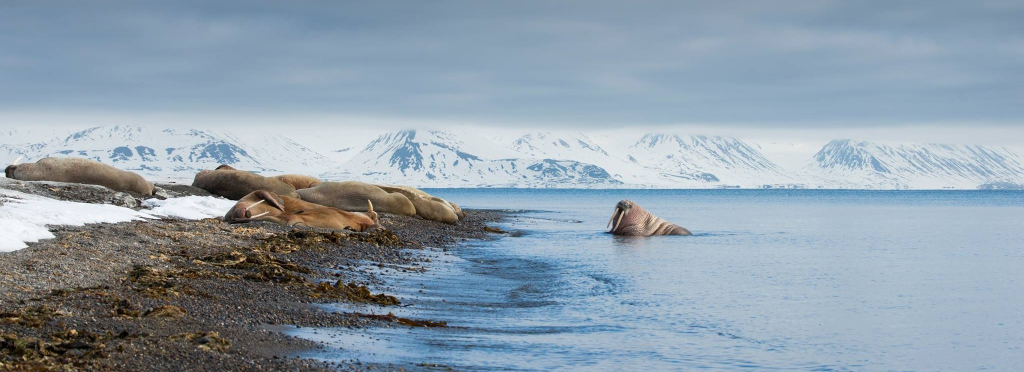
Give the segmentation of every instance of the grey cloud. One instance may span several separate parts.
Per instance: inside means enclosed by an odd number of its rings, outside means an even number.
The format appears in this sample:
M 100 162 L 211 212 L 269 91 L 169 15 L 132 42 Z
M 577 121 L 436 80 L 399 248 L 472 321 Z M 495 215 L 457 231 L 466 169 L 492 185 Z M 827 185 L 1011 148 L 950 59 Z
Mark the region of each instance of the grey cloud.
M 43 2 L 6 2 L 0 8 L 0 109 L 52 111 L 84 110 L 312 113 L 409 116 L 433 119 L 508 122 L 554 121 L 602 126 L 687 122 L 814 126 L 856 122 L 865 125 L 893 125 L 905 122 L 1020 122 L 1024 115 L 1024 26 L 1024 10 L 1017 2 L 907 1 L 692 1 L 531 1 L 215 2 Z

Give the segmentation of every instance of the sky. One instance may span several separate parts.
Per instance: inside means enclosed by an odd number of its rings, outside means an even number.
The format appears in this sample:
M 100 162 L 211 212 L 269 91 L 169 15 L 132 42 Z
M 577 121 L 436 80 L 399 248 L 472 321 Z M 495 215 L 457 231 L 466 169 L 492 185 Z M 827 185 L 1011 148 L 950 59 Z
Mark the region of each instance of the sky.
M 531 1 L 178 1 L 170 2 L 13 0 L 0 2 L 0 125 L 103 125 L 112 124 L 290 128 L 316 133 L 317 128 L 381 129 L 423 127 L 558 129 L 607 132 L 644 130 L 819 141 L 830 138 L 1022 144 L 1024 134 L 1024 1 L 617 1 L 591 0 Z

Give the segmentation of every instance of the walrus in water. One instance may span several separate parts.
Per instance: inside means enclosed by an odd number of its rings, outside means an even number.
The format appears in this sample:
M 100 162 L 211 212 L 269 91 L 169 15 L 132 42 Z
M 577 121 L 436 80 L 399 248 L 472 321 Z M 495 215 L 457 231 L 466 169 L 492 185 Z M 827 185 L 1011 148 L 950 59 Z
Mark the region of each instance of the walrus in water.
M 610 233 L 617 235 L 640 236 L 665 235 L 693 235 L 687 229 L 671 223 L 652 214 L 630 200 L 623 200 L 618 203 L 614 212 L 608 224 L 611 228 Z
M 254 173 L 223 168 L 219 170 L 203 170 L 196 174 L 192 185 L 232 200 L 238 200 L 257 190 L 267 190 L 279 195 L 297 197 L 298 195 L 293 187 L 279 180 L 262 176 Z
M 380 212 L 411 216 L 416 214 L 416 208 L 407 197 L 399 193 L 389 193 L 374 185 L 355 181 L 348 181 L 344 182 L 324 182 L 312 188 L 302 189 L 297 191 L 300 198 L 305 201 L 349 211 L 366 211 L 366 200 L 371 200 L 378 212 Z
M 49 157 L 41 159 L 34 163 L 16 164 L 21 159 L 20 157 L 11 165 L 5 168 L 5 177 L 25 181 L 49 181 L 88 184 L 104 186 L 117 191 L 128 191 L 148 195 L 153 195 L 155 190 L 154 185 L 136 173 L 118 169 L 112 166 L 88 159 L 80 158 L 57 158 Z
M 295 174 L 287 174 L 270 177 L 279 180 L 291 186 L 297 190 L 314 187 L 323 182 L 321 180 L 311 176 Z
M 404 186 L 376 185 L 385 191 L 391 193 L 399 193 L 406 196 L 410 200 L 414 206 L 416 211 L 416 215 L 424 219 L 429 220 L 452 224 L 458 222 L 461 218 L 460 213 L 462 209 L 456 210 L 450 203 L 443 199 L 434 196 L 415 188 Z
M 243 223 L 255 221 L 268 221 L 287 226 L 302 226 L 331 229 L 346 229 L 363 232 L 377 225 L 378 217 L 371 202 L 367 200 L 368 208 L 366 213 L 348 212 L 335 208 L 311 204 L 315 207 L 289 211 L 289 207 L 300 205 L 283 203 L 264 191 L 259 191 L 255 193 L 264 193 L 256 196 L 265 199 L 248 205 L 247 207 L 233 208 L 224 219 L 230 223 Z M 279 214 L 269 210 L 253 215 L 251 209 L 265 202 L 271 205 Z M 287 197 L 279 197 L 283 199 L 295 199 Z M 245 216 L 240 218 L 239 214 Z

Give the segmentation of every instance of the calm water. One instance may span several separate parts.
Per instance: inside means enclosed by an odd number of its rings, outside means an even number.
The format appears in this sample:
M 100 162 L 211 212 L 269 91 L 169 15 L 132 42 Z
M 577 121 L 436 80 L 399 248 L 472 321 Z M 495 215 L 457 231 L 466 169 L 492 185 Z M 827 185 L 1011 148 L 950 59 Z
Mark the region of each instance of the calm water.
M 395 288 L 378 288 L 397 294 L 413 307 L 394 309 L 340 307 L 344 309 L 449 321 L 449 329 L 381 328 L 370 332 L 341 329 L 297 329 L 294 334 L 328 342 L 337 350 L 312 357 L 393 364 L 415 370 L 422 361 L 464 370 L 580 370 L 613 371 L 675 370 L 928 371 L 1024 371 L 1024 192 L 941 191 L 933 192 L 694 190 L 430 190 L 435 194 L 470 208 L 496 208 L 522 210 L 506 227 L 514 236 L 469 244 L 448 253 L 433 252 L 434 270 L 401 276 Z M 632 199 L 650 211 L 697 234 L 690 237 L 620 238 L 602 232 L 617 200 Z

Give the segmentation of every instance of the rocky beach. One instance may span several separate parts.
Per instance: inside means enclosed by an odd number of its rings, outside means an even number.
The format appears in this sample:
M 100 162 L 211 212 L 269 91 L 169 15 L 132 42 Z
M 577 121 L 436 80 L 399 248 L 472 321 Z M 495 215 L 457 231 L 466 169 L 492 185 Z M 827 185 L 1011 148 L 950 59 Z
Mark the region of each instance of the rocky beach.
M 375 290 L 387 284 L 387 272 L 429 271 L 431 258 L 469 239 L 487 238 L 501 231 L 486 226 L 504 217 L 500 212 L 469 210 L 466 219 L 454 225 L 382 213 L 378 228 L 366 233 L 289 227 L 263 222 L 232 225 L 215 218 L 196 220 L 166 218 L 72 226 L 51 226 L 52 239 L 41 240 L 17 251 L 0 253 L 0 370 L 29 371 L 117 370 L 156 371 L 398 370 L 389 365 L 333 364 L 294 357 L 321 345 L 272 330 L 277 324 L 304 327 L 443 327 L 448 319 L 407 319 L 393 316 L 325 311 L 313 304 L 340 302 L 374 303 L 384 306 L 406 306 L 405 300 Z M 67 201 L 111 204 L 135 209 L 142 208 L 142 196 L 96 186 L 0 179 L 0 188 Z M 157 199 L 209 194 L 189 186 L 158 184 Z M 363 270 L 370 263 L 386 270 Z M 423 365 L 427 371 L 445 366 Z

